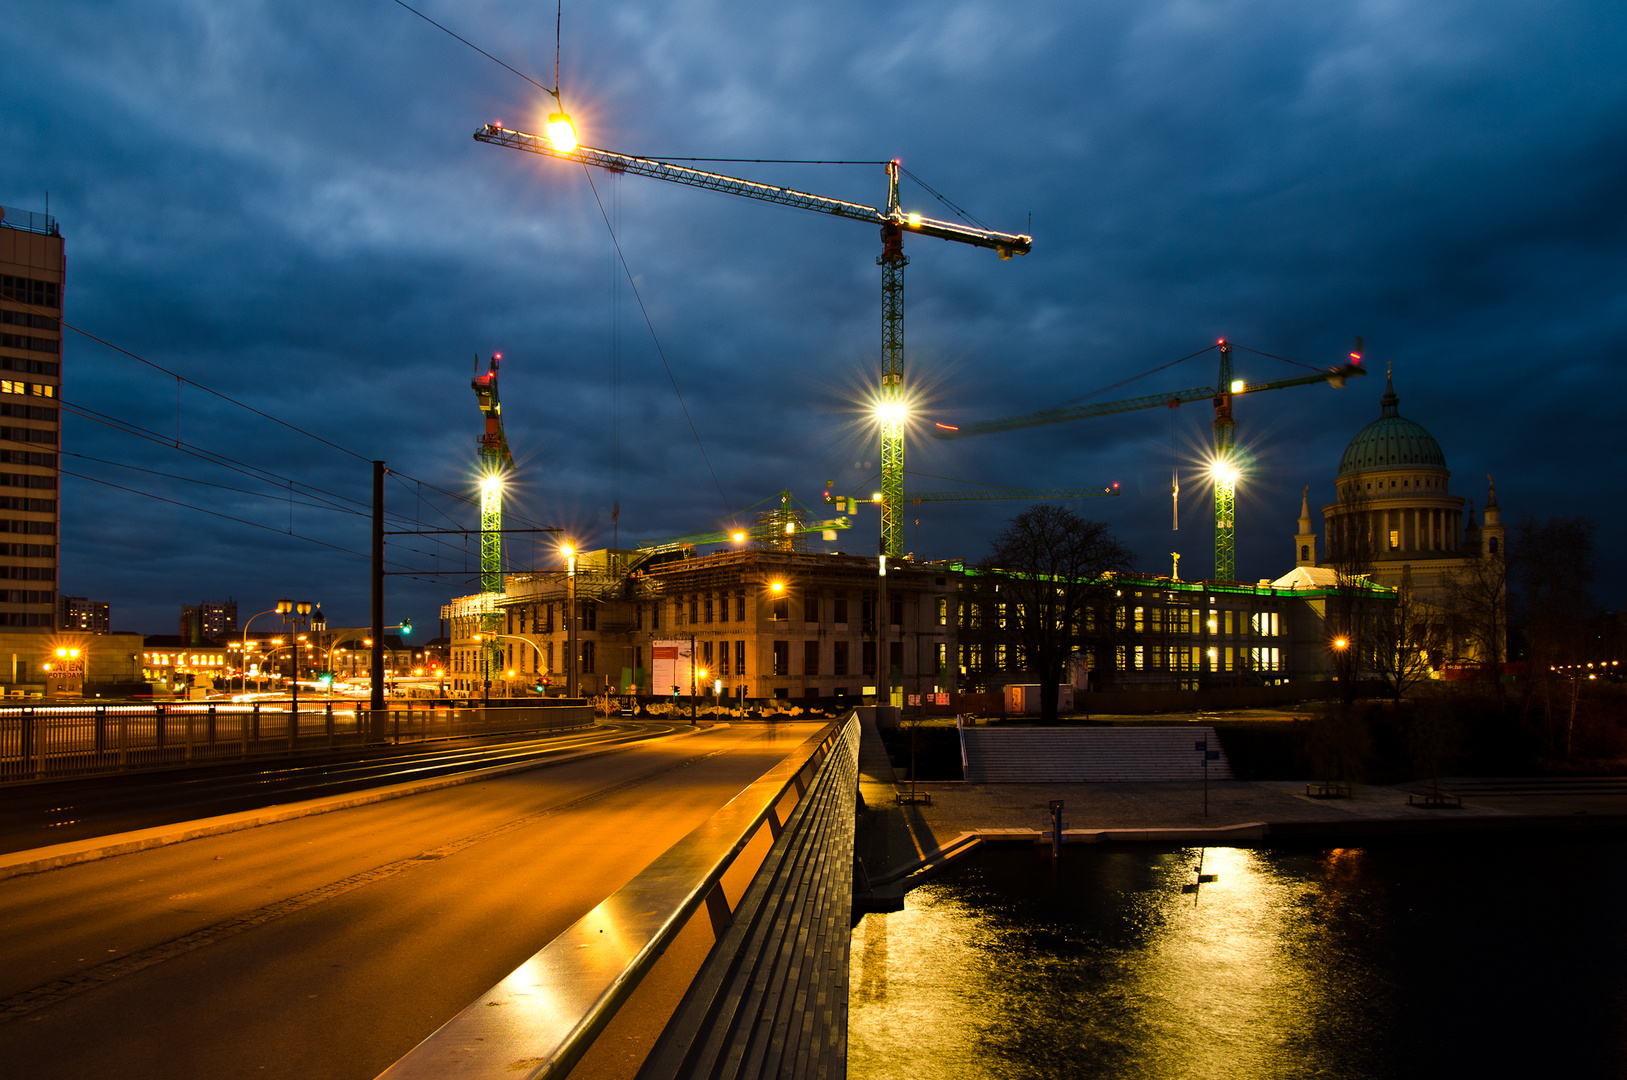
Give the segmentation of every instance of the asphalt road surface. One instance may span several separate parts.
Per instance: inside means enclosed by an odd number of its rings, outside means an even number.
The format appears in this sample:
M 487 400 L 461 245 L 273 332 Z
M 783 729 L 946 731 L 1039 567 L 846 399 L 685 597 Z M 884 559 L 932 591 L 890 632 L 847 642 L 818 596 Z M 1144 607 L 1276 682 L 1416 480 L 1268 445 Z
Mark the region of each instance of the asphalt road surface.
M 303 1080 L 369 1080 L 489 988 L 819 729 L 821 724 L 722 727 L 694 735 L 635 743 L 615 753 L 395 800 L 0 881 L 0 1074 L 37 1080 L 114 1076 L 127 1080 L 252 1077 Z
M 582 729 L 518 738 L 483 738 L 338 752 L 316 756 L 211 765 L 157 772 L 139 772 L 0 788 L 0 854 L 43 846 L 382 786 L 648 738 L 686 729 L 688 725 L 662 722 L 612 721 Z

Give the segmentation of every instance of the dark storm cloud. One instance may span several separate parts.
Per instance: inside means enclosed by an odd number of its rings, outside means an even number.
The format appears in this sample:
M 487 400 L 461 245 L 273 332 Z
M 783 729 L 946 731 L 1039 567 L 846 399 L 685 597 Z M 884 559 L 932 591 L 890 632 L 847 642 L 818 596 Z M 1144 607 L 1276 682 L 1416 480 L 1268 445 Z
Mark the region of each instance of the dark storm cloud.
M 921 239 L 909 245 L 907 357 L 935 418 L 1046 408 L 1204 347 L 1218 337 L 1326 365 L 1363 333 L 1375 366 L 1394 361 L 1403 409 L 1442 441 L 1460 493 L 1481 500 L 1490 471 L 1510 512 L 1597 514 L 1608 537 L 1624 524 L 1614 500 L 1600 499 L 1621 461 L 1609 376 L 1623 331 L 1623 25 L 1614 5 L 1235 3 L 768 5 L 716 3 L 566 7 L 563 86 L 588 142 L 641 154 L 904 159 L 905 165 L 997 229 L 1033 230 L 1035 252 L 1019 260 Z M 826 477 L 860 489 L 877 458 L 856 405 L 880 353 L 878 243 L 871 228 L 638 179 L 582 171 L 472 142 L 469 132 L 492 118 L 535 129 L 546 106 L 529 86 L 388 2 L 229 4 L 200 2 L 35 5 L 1 27 L 0 203 L 39 209 L 47 187 L 69 243 L 69 319 L 168 367 L 428 483 L 467 491 L 479 422 L 466 384 L 476 353 L 505 352 L 504 411 L 520 470 L 511 507 L 607 543 L 618 497 L 621 540 L 700 530 L 786 486 L 810 500 Z M 119 627 L 166 630 L 176 603 L 228 594 L 252 606 L 297 591 L 325 601 L 341 623 L 363 617 L 366 564 L 320 547 L 74 479 L 65 481 L 64 590 L 112 599 Z M 1114 523 L 1155 571 L 1179 548 L 1193 574 L 1209 561 L 1203 494 L 1190 472 L 1208 434 L 1202 405 L 951 443 L 914 439 L 910 469 L 998 484 L 1124 483 L 1125 497 L 1084 507 Z M 70 417 L 66 450 L 265 493 L 275 488 L 177 454 L 175 437 L 351 499 L 366 499 L 366 464 L 183 386 L 79 338 L 69 340 L 67 400 L 153 429 L 155 442 Z M 1258 460 L 1240 495 L 1239 575 L 1282 573 L 1303 486 L 1324 503 L 1343 444 L 1377 413 L 1382 377 L 1241 401 L 1239 434 Z M 260 522 L 364 551 L 364 519 L 69 458 L 70 470 Z M 534 4 L 425 2 L 425 11 L 548 82 L 553 19 Z M 927 556 L 979 556 L 1011 504 L 924 505 L 918 547 Z M 881 169 L 759 165 L 742 173 L 872 204 L 884 198 Z M 602 199 L 724 491 L 713 483 L 606 237 Z M 425 620 L 455 587 L 398 581 L 391 605 Z M 1114 395 L 1211 383 L 1211 354 Z M 1171 459 L 1184 469 L 1181 532 L 1168 531 Z M 1239 353 L 1242 375 L 1277 375 L 1282 365 Z M 392 484 L 396 509 L 447 522 Z M 948 216 L 924 190 L 905 185 L 911 208 Z M 1611 566 L 1601 598 L 1618 604 L 1627 581 Z M 870 551 L 873 516 L 840 543 Z

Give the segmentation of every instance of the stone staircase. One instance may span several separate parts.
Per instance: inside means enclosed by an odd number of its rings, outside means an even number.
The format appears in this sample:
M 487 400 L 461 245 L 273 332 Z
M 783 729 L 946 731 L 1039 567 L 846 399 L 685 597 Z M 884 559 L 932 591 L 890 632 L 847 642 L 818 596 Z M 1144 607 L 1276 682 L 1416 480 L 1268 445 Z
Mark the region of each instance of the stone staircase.
M 1207 741 L 1209 749 L 1221 752 L 1219 760 L 1208 762 L 1209 780 L 1229 780 L 1233 778 L 1225 752 L 1212 726 L 1190 725 L 1177 727 L 1071 728 L 1011 728 L 965 727 L 961 733 L 968 782 L 981 783 L 1047 783 L 1201 781 L 1204 776 L 1204 756 L 1193 748 L 1196 741 Z

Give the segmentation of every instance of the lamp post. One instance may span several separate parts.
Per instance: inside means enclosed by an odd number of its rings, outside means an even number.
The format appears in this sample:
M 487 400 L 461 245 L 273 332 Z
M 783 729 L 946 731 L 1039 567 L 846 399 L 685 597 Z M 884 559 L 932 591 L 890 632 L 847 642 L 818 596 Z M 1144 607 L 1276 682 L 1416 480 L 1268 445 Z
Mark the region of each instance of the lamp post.
M 567 646 L 566 651 L 567 697 L 575 699 L 578 695 L 578 683 L 576 573 L 577 551 L 573 544 L 565 543 L 560 550 L 567 563 Z
M 307 625 L 313 610 L 313 604 L 304 600 L 294 602 L 285 598 L 280 600 L 274 610 L 282 616 L 283 623 L 290 628 L 289 633 L 291 657 L 291 701 L 290 734 L 297 733 L 299 657 L 301 641 L 298 631 Z M 317 607 L 315 625 L 325 629 L 325 621 Z

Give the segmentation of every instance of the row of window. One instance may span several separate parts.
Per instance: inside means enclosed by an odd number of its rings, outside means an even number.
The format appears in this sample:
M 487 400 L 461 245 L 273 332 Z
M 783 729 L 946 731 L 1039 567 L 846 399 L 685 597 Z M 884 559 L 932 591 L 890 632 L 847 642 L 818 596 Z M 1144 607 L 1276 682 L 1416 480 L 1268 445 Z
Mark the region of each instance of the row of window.
M 55 445 L 57 441 L 57 432 L 45 429 L 5 426 L 0 426 L 0 440 L 8 441 L 41 443 Z
M 60 371 L 60 364 L 56 361 L 51 361 L 13 357 L 0 357 L 0 369 L 52 376 L 58 376 Z
M 10 510 L 43 513 L 56 513 L 56 500 L 6 496 L 0 496 L 0 510 Z
M 54 422 L 58 421 L 58 410 L 54 408 L 5 403 L 0 403 L 0 417 L 9 417 L 42 421 Z
M 0 556 L 35 558 L 55 558 L 56 552 L 54 544 L 38 544 L 0 543 Z
M 0 533 L 18 533 L 44 535 L 54 535 L 56 527 L 55 522 L 34 520 L 0 518 Z
M 0 487 L 14 487 L 55 489 L 57 485 L 57 477 L 27 474 L 0 473 Z
M 0 296 L 18 302 L 43 307 L 60 309 L 61 286 L 56 282 L 46 281 L 19 276 L 0 275 Z
M 54 581 L 56 573 L 55 568 L 51 567 L 25 566 L 0 566 L 0 580 Z
M 57 354 L 60 349 L 60 343 L 55 339 L 44 338 L 0 333 L 0 347 Z
M 0 614 L 0 625 L 22 627 L 37 627 L 50 628 L 54 626 L 54 613 L 30 613 L 6 612 Z
M 1198 647 L 1119 646 L 1117 650 L 1119 670 L 1194 672 L 1204 670 L 1205 650 Z M 1214 672 L 1229 672 L 1244 669 L 1268 672 L 1283 671 L 1284 650 L 1274 647 L 1240 649 L 1227 646 L 1207 648 L 1207 670 Z
M 51 384 L 43 384 L 14 380 L 8 380 L 0 379 L 0 394 L 6 394 L 54 398 L 56 394 L 56 387 Z
M 0 590 L 0 602 L 36 604 L 55 602 L 55 594 L 53 590 Z
M 53 331 L 59 331 L 59 324 L 57 320 L 49 317 L 26 312 L 15 311 L 8 309 L 0 310 L 0 323 Z
M 36 452 L 0 449 L 0 463 L 38 466 L 50 468 L 55 468 L 57 464 L 57 455 L 53 453 Z

